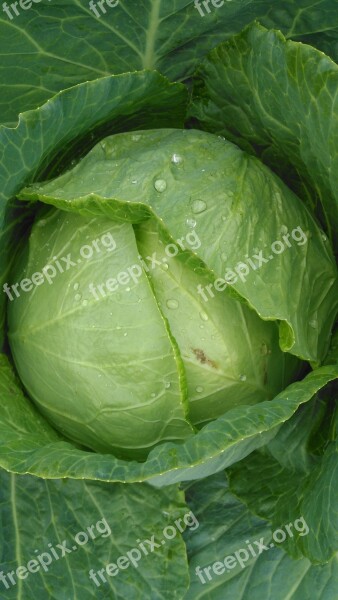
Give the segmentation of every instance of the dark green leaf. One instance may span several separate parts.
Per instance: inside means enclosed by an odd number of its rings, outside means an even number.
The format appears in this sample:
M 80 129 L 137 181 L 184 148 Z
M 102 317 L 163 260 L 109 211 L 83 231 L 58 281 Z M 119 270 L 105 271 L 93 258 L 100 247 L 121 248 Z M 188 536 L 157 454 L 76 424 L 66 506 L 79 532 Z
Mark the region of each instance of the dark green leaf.
M 326 445 L 321 455 L 313 455 L 309 450 L 309 440 L 312 433 L 321 423 L 323 416 L 322 405 L 317 401 L 312 401 L 296 413 L 280 430 L 275 438 L 261 451 L 256 452 L 230 469 L 230 480 L 231 488 L 247 505 L 254 513 L 271 521 L 274 529 L 302 515 L 310 529 L 311 535 L 306 536 L 292 535 L 283 546 L 295 559 L 303 555 L 307 557 L 314 563 L 325 563 L 338 551 L 338 516 L 336 502 L 338 492 L 337 441 L 333 441 Z
M 0 533 L 0 598 L 12 600 L 66 600 L 90 600 L 94 598 L 120 600 L 128 598 L 139 600 L 146 598 L 161 600 L 182 599 L 188 586 L 188 569 L 185 546 L 181 533 L 187 525 L 193 531 L 198 524 L 185 505 L 183 493 L 171 486 L 162 491 L 152 489 L 145 484 L 136 484 L 132 487 L 119 484 L 109 486 L 101 484 L 68 480 L 45 481 L 31 476 L 19 476 L 0 471 L 1 528 Z M 153 547 L 144 540 L 151 540 L 160 546 Z M 116 565 L 111 567 L 111 576 L 106 570 L 107 565 Z M 23 578 L 18 577 L 16 571 L 20 567 L 25 567 L 18 572 Z M 116 563 L 123 555 L 127 560 Z
M 337 150 L 338 130 L 337 90 L 338 84 L 338 67 L 334 62 L 312 47 L 285 40 L 281 33 L 267 30 L 255 24 L 211 52 L 198 71 L 195 82 L 195 98 L 191 113 L 207 131 L 221 133 L 242 147 L 258 155 L 281 175 L 307 203 L 310 208 L 317 208 L 317 214 L 322 215 L 324 224 L 331 235 L 338 230 L 338 154 Z
M 284 544 L 276 548 L 276 539 L 287 536 L 286 522 L 282 524 L 282 532 L 275 530 L 271 531 L 266 522 L 255 516 L 228 491 L 226 480 L 223 474 L 192 484 L 186 492 L 187 502 L 201 524 L 194 534 L 187 531 L 185 535 L 188 551 L 191 576 L 191 586 L 184 600 L 259 600 L 263 598 L 271 600 L 335 600 L 338 581 L 338 561 L 336 557 L 324 566 L 313 566 L 306 558 L 296 561 L 289 558 L 282 549 Z M 304 540 L 315 536 L 311 533 L 303 536 Z M 298 530 L 302 530 L 302 523 L 297 521 Z M 200 567 L 199 574 L 195 571 Z M 221 574 L 222 566 L 225 572 Z
M 9 12 L 12 18 L 2 10 L 0 22 L 0 52 L 3 60 L 0 75 L 1 92 L 0 105 L 1 122 L 15 123 L 19 112 L 34 108 L 61 90 L 79 83 L 107 75 L 142 69 L 157 69 L 172 80 L 178 80 L 191 75 L 199 60 L 215 45 L 237 33 L 257 17 L 265 26 L 279 28 L 287 35 L 292 37 L 316 35 L 315 42 L 323 45 L 334 54 L 335 40 L 328 40 L 326 33 L 334 32 L 338 25 L 337 10 L 333 0 L 301 0 L 285 0 L 282 4 L 265 0 L 226 0 L 217 8 L 211 5 L 207 10 L 201 4 L 199 11 L 192 0 L 140 0 L 121 0 L 113 9 L 103 2 L 103 10 L 94 2 L 95 9 L 90 9 L 88 0 L 42 0 L 42 3 L 25 4 L 26 10 L 18 9 L 19 15 L 10 7 Z

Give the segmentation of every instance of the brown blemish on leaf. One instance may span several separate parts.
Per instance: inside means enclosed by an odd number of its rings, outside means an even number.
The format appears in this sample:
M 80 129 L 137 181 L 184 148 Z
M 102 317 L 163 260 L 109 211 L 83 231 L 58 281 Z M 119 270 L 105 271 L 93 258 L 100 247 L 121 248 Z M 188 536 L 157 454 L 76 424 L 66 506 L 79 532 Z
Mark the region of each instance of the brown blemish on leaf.
M 218 367 L 217 363 L 207 357 L 202 349 L 196 348 L 192 348 L 192 350 L 196 357 L 200 362 L 201 364 L 205 364 L 212 367 L 213 368 L 217 369 Z

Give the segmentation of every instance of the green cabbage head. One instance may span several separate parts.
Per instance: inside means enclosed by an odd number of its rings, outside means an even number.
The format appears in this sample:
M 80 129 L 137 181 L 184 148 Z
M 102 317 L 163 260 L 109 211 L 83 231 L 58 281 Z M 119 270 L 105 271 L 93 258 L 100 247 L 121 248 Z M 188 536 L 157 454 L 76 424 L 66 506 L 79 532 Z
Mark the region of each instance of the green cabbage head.
M 25 188 L 20 199 L 42 201 L 29 237 L 20 250 L 7 292 L 9 341 L 15 365 L 28 394 L 51 423 L 69 439 L 92 450 L 128 458 L 143 459 L 154 446 L 163 441 L 183 442 L 207 423 L 235 407 L 271 400 L 294 379 L 302 358 L 318 363 L 325 350 L 318 328 L 329 331 L 332 323 L 334 263 L 316 224 L 303 204 L 267 167 L 222 138 L 196 130 L 163 129 L 113 135 L 100 142 L 84 159 L 58 178 Z M 297 305 L 305 264 L 307 277 L 315 276 L 317 255 L 324 271 L 320 303 L 298 310 Z

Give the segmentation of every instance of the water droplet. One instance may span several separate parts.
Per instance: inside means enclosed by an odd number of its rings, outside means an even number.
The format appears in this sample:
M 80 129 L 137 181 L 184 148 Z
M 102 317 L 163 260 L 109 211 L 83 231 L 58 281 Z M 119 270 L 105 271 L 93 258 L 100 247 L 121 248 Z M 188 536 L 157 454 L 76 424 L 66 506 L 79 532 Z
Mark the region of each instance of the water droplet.
M 206 210 L 207 206 L 206 202 L 202 200 L 198 199 L 199 200 L 195 200 L 192 205 L 192 209 L 193 213 L 198 214 L 203 212 Z
M 205 389 L 201 386 L 197 386 L 196 388 L 196 392 L 198 393 L 202 393 L 204 390 Z
M 203 321 L 208 321 L 208 316 L 203 310 L 201 313 L 200 311 L 200 316 Z
M 289 231 L 288 230 L 287 226 L 283 225 L 281 227 L 281 234 L 285 234 Z
M 133 134 L 131 137 L 132 141 L 138 141 L 140 140 L 142 136 L 139 134 Z
M 167 263 L 163 263 L 161 266 L 162 269 L 166 271 L 167 269 L 168 271 L 169 265 Z
M 129 286 L 128 288 L 127 286 L 126 291 L 129 292 L 131 288 Z
M 133 184 L 137 184 L 137 179 L 132 179 L 131 182 Z
M 79 283 L 75 283 L 73 287 L 76 292 L 79 288 Z
M 166 304 L 169 309 L 177 309 L 179 305 L 178 301 L 174 299 L 171 299 L 167 300 Z
M 80 301 L 82 299 L 82 295 L 80 294 L 76 294 L 75 297 L 75 301 Z
M 151 397 L 153 398 L 156 397 L 156 393 L 151 393 Z
M 186 221 L 187 226 L 191 228 L 194 228 L 196 225 L 196 220 L 190 218 L 189 217 Z
M 218 139 L 219 139 L 223 141 L 225 141 L 226 138 L 223 136 L 219 135 L 218 137 L 217 135 Z
M 126 336 L 127 338 L 128 333 L 126 332 L 123 334 L 125 338 Z
M 174 153 L 171 158 L 171 162 L 176 165 L 181 164 L 183 162 L 183 158 L 178 154 Z
M 171 383 L 167 381 L 165 383 L 164 381 L 164 386 L 167 390 L 168 389 L 171 387 Z
M 245 376 L 247 375 L 241 374 L 239 378 L 241 382 L 242 380 L 243 382 L 246 381 L 247 377 Z
M 167 187 L 167 184 L 165 180 L 163 179 L 159 179 L 154 182 L 154 186 L 157 192 L 161 193 L 165 191 Z
M 327 235 L 323 232 L 321 232 L 321 237 L 324 242 L 326 242 L 328 239 Z
M 37 226 L 40 227 L 44 227 L 46 225 L 47 221 L 46 219 L 41 219 L 37 222 Z
M 319 327 L 318 326 L 318 323 L 317 319 L 313 319 L 309 321 L 309 323 L 310 327 L 315 328 Z
M 200 329 L 204 329 L 204 325 L 200 325 L 200 327 L 199 325 Z
M 116 328 L 117 330 L 121 330 L 121 326 L 117 326 Z
M 84 307 L 88 305 L 88 300 L 85 299 L 84 301 L 83 299 L 82 306 L 84 306 Z
M 227 219 L 226 215 L 222 215 L 221 219 L 222 217 L 222 221 L 226 221 Z

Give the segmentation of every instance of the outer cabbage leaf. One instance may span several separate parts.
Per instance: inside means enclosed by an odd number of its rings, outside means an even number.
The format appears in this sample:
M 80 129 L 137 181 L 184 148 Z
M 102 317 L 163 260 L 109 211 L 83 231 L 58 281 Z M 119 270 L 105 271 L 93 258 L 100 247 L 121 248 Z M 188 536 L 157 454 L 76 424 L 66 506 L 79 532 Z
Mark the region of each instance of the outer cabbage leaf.
M 0 470 L 1 529 L 0 534 L 0 573 L 6 577 L 0 579 L 0 597 L 12 600 L 23 598 L 39 600 L 60 600 L 66 598 L 89 600 L 93 598 L 120 600 L 131 597 L 136 600 L 151 597 L 161 600 L 181 599 L 189 585 L 189 578 L 185 544 L 179 529 L 174 523 L 178 518 L 182 531 L 187 523 L 195 531 L 195 521 L 184 503 L 184 494 L 175 487 L 168 487 L 164 490 L 155 490 L 144 484 L 136 484 L 131 487 L 119 484 L 109 486 L 97 483 L 67 480 L 44 481 L 35 477 L 10 474 Z M 112 576 L 102 573 L 104 580 L 96 573 L 110 564 L 116 564 L 117 559 L 135 548 L 140 552 L 139 562 L 132 563 L 122 562 L 122 568 L 117 571 L 112 567 Z M 22 579 L 14 575 L 14 586 L 7 574 L 21 566 L 27 569 L 21 572 Z M 176 534 L 171 540 L 165 538 L 163 531 L 167 526 L 174 527 Z M 144 543 L 145 552 L 141 551 L 138 542 L 151 541 L 152 537 L 157 545 L 152 552 L 148 543 Z M 97 577 L 90 579 L 91 569 Z M 137 557 L 137 553 L 133 551 L 132 556 Z
M 337 10 L 332 0 L 304 0 L 300 3 L 296 0 L 285 0 L 282 5 L 264 0 L 225 0 L 220 7 L 199 12 L 192 0 L 137 0 L 120 0 L 114 8 L 104 3 L 102 11 L 95 1 L 96 13 L 91 10 L 87 0 L 43 0 L 38 3 L 25 4 L 25 10 L 19 9 L 19 16 L 10 8 L 11 19 L 3 9 L 0 20 L 0 50 L 3 60 L 0 76 L 1 92 L 0 100 L 1 122 L 15 123 L 18 113 L 35 107 L 66 87 L 107 75 L 142 69 L 157 69 L 172 80 L 178 80 L 191 75 L 198 62 L 214 45 L 235 34 L 257 17 L 268 27 L 279 27 L 285 34 L 294 38 L 308 39 L 328 49 L 332 54 L 336 52 L 335 40 L 328 38 L 328 34 L 338 28 Z
M 264 449 L 254 452 L 251 456 L 230 468 L 230 488 L 256 514 L 271 521 L 273 527 L 277 528 L 302 514 L 313 535 L 304 537 L 296 534 L 282 545 L 293 558 L 307 557 L 314 563 L 326 563 L 338 550 L 338 517 L 337 508 L 338 480 L 338 468 L 337 464 L 338 448 L 337 439 L 331 439 L 330 431 L 327 432 L 326 443 L 323 450 L 315 453 L 310 444 L 311 438 L 316 430 L 323 427 L 323 404 L 317 399 L 300 408 L 297 412 L 279 431 L 277 435 Z M 329 404 L 328 409 L 332 414 L 332 408 Z
M 194 99 L 190 113 L 205 130 L 222 134 L 242 147 L 259 156 L 281 176 L 311 208 L 316 210 L 331 237 L 338 231 L 338 67 L 331 59 L 312 47 L 286 40 L 280 32 L 268 31 L 255 23 L 237 36 L 214 49 L 199 68 L 195 80 Z
M 206 426 L 194 436 L 182 444 L 164 443 L 152 450 L 146 462 L 140 463 L 120 460 L 111 455 L 89 452 L 76 447 L 58 434 L 23 394 L 6 357 L 2 354 L 0 365 L 0 392 L 2 415 L 0 426 L 0 466 L 11 472 L 33 474 L 43 478 L 70 477 L 76 479 L 125 482 L 138 482 L 145 481 L 160 487 L 174 483 L 202 478 L 224 469 L 265 444 L 275 436 L 280 425 L 291 417 L 300 405 L 309 401 L 317 391 L 338 376 L 338 366 L 322 367 L 311 373 L 302 381 L 292 384 L 274 399 L 251 406 L 243 406 L 232 410 Z
M 283 550 L 284 544 L 276 548 L 276 538 L 281 537 L 281 533 L 269 527 L 266 521 L 250 513 L 247 508 L 229 492 L 224 473 L 190 485 L 186 490 L 186 498 L 189 505 L 199 519 L 200 526 L 193 535 L 188 531 L 184 534 L 188 550 L 191 578 L 191 586 L 184 600 L 231 600 L 236 597 L 245 600 L 260 600 L 266 598 L 277 600 L 302 600 L 306 599 L 335 600 L 338 581 L 338 561 L 337 556 L 324 566 L 313 566 L 308 559 L 292 560 Z M 315 538 L 315 532 L 310 530 L 302 539 Z M 290 521 L 286 521 L 281 524 L 283 533 L 288 533 L 285 527 Z M 298 522 L 298 528 L 306 533 L 303 522 Z M 210 580 L 202 569 L 209 567 Z M 224 569 L 224 560 L 227 556 L 229 569 Z M 199 566 L 201 577 L 195 572 Z M 297 518 L 302 518 L 298 513 Z

